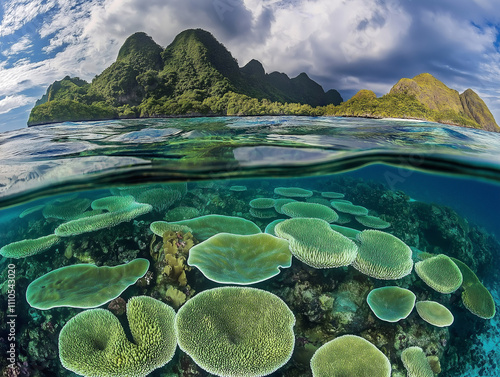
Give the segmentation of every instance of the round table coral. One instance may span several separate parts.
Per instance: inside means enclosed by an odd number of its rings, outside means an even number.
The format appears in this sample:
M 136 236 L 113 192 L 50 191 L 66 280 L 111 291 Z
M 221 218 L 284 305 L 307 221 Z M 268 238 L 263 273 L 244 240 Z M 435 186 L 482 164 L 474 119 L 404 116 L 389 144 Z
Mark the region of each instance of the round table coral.
M 415 265 L 415 270 L 418 276 L 429 286 L 438 292 L 446 294 L 456 291 L 463 284 L 463 277 L 459 268 L 447 255 L 440 254 L 418 262 Z
M 227 233 L 219 233 L 191 248 L 189 252 L 188 264 L 196 267 L 209 279 L 218 283 L 243 285 L 252 284 L 266 280 L 280 273 L 280 267 L 287 268 L 291 266 L 292 255 L 287 241 L 265 233 L 250 235 L 238 235 Z
M 321 204 L 316 203 L 302 202 L 292 202 L 286 204 L 281 207 L 281 212 L 284 214 L 293 218 L 299 217 L 308 218 L 315 218 L 322 219 L 329 223 L 336 221 L 339 217 L 337 213 L 331 208 Z
M 358 254 L 352 265 L 356 269 L 364 274 L 378 279 L 387 280 L 399 279 L 411 273 L 413 267 L 412 254 L 412 250 L 406 244 L 396 237 L 388 233 L 377 230 L 365 230 L 358 234 L 357 239 L 359 243 Z
M 212 214 L 175 222 L 171 223 L 173 224 L 184 225 L 192 229 L 192 233 L 199 241 L 203 241 L 218 233 L 227 233 L 247 235 L 261 233 L 260 229 L 256 224 L 249 220 L 239 217 L 221 215 Z
M 335 209 L 341 212 L 351 214 L 357 216 L 364 216 L 368 215 L 368 211 L 369 210 L 364 207 L 357 205 L 355 205 L 347 201 L 336 200 L 332 200 L 334 201 L 331 201 L 331 206 Z
M 275 194 L 287 197 L 306 198 L 313 196 L 313 192 L 309 190 L 297 187 L 278 187 L 273 190 Z
M 377 229 L 384 229 L 390 227 L 391 225 L 390 223 L 385 221 L 379 217 L 366 215 L 367 216 L 355 216 L 356 221 L 365 226 L 365 227 Z
M 437 302 L 431 301 L 420 301 L 416 303 L 416 309 L 420 317 L 425 321 L 437 327 L 445 327 L 449 326 L 453 323 L 454 319 L 453 315 L 446 307 L 441 304 Z
M 315 268 L 330 268 L 350 265 L 356 257 L 358 248 L 354 242 L 340 233 L 333 230 L 326 220 L 310 218 L 292 218 L 284 221 L 276 225 L 274 229 L 277 236 L 289 240 L 290 250 L 294 256 L 304 263 Z
M 260 209 L 265 209 L 274 208 L 275 200 L 271 198 L 255 198 L 249 202 L 249 204 L 251 208 Z
M 314 354 L 310 361 L 313 377 L 341 377 L 352 376 L 387 377 L 391 377 L 391 365 L 388 359 L 378 348 L 368 341 L 361 337 L 353 335 L 345 335 L 336 338 L 328 342 L 319 348 Z
M 244 287 L 221 287 L 200 292 L 179 309 L 175 322 L 175 326 L 179 347 L 192 358 L 197 365 L 211 374 L 224 377 L 234 377 L 239 376 L 252 377 L 265 376 L 272 373 L 288 362 L 293 352 L 295 339 L 293 330 L 295 318 L 292 312 L 280 298 L 269 292 L 259 289 Z
M 395 286 L 391 286 L 387 287 L 383 287 L 374 289 L 367 295 L 367 302 L 374 314 L 381 320 L 389 322 L 395 322 L 407 318 L 413 309 L 415 303 L 416 297 L 414 293 L 407 289 Z

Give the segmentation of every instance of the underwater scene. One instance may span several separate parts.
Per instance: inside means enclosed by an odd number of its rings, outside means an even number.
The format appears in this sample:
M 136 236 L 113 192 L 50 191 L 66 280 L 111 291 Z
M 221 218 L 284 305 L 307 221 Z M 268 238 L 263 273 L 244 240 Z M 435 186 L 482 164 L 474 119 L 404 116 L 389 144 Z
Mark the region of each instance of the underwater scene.
M 9 377 L 82 376 L 136 376 L 175 377 L 206 376 L 315 376 L 427 377 L 500 376 L 500 325 L 496 311 L 500 298 L 500 221 L 500 134 L 422 121 L 299 117 L 226 117 L 216 118 L 123 120 L 53 124 L 0 133 L 0 304 L 0 352 L 0 375 Z

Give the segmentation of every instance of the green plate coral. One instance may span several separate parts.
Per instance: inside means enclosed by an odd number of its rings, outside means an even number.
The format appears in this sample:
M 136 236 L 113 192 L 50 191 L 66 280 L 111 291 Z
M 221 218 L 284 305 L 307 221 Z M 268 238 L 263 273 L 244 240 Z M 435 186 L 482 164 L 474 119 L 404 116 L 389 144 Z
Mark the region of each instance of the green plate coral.
M 362 233 L 359 230 L 335 224 L 330 224 L 330 227 L 334 230 L 353 240 L 356 240 L 359 233 Z
M 358 248 L 353 241 L 339 233 L 331 229 L 329 223 L 324 220 L 309 218 L 293 218 L 284 221 L 276 225 L 274 229 L 277 236 L 288 240 L 292 254 L 300 260 L 310 266 L 317 268 L 328 268 L 345 266 L 351 264 L 356 257 Z
M 380 218 L 379 217 L 366 215 L 367 216 L 355 216 L 355 219 L 361 224 L 366 227 L 377 229 L 385 229 L 391 226 L 391 224 Z
M 273 190 L 275 194 L 287 197 L 302 198 L 307 198 L 312 196 L 313 192 L 309 190 L 301 188 L 295 187 L 278 187 Z
M 284 206 L 283 205 L 293 202 L 297 201 L 296 200 L 288 198 L 282 198 L 278 199 L 275 199 L 274 208 L 277 213 L 282 214 L 283 214 L 282 210 L 280 209 Z
M 364 216 L 368 215 L 368 211 L 369 210 L 364 207 L 357 205 L 355 205 L 347 201 L 339 200 L 333 200 L 335 201 L 331 201 L 331 206 L 335 209 L 341 212 L 350 214 L 356 216 Z
M 38 211 L 42 210 L 45 206 L 44 204 L 40 204 L 26 209 L 19 214 L 19 218 L 23 218 L 26 216 Z
M 352 377 L 356 376 L 371 377 L 390 377 L 392 368 L 388 358 L 373 344 L 361 337 L 353 335 L 345 335 L 336 338 L 328 342 L 317 349 L 310 361 L 313 377 Z
M 446 294 L 454 292 L 462 285 L 463 279 L 461 271 L 457 265 L 446 255 L 440 254 L 416 263 L 415 266 L 415 270 L 418 276 L 429 286 L 438 292 Z
M 197 267 L 208 279 L 219 283 L 232 284 L 251 284 L 266 280 L 280 273 L 279 267 L 286 268 L 291 266 L 292 255 L 288 247 L 288 241 L 263 233 L 252 235 L 237 235 L 226 233 L 220 233 L 190 248 L 187 264 Z
M 127 318 L 133 342 L 129 341 L 118 318 L 108 311 L 103 309 L 92 309 L 80 313 L 67 322 L 60 332 L 59 339 L 59 355 L 62 365 L 69 370 L 83 376 L 115 377 L 119 376 L 140 377 L 146 376 L 154 370 L 163 366 L 171 360 L 175 352 L 177 344 L 174 328 L 175 312 L 171 307 L 159 301 L 147 296 L 138 296 L 129 300 L 127 304 Z
M 249 204 L 251 208 L 260 209 L 265 209 L 274 208 L 275 202 L 275 200 L 271 198 L 255 198 L 249 202 Z
M 367 296 L 367 302 L 374 314 L 381 320 L 389 322 L 395 322 L 408 317 L 414 307 L 416 298 L 415 294 L 409 290 L 395 286 L 391 286 L 389 287 L 385 287 L 373 289 Z
M 295 339 L 293 329 L 296 319 L 288 307 L 278 296 L 263 290 L 246 287 L 221 287 L 200 292 L 179 309 L 175 321 L 175 326 L 179 347 L 191 357 L 197 365 L 208 372 L 217 376 L 230 377 L 239 376 L 252 377 L 265 376 L 272 373 L 288 362 L 293 352 Z
M 324 205 L 328 207 L 332 206 L 331 205 L 329 200 L 325 198 L 315 197 L 312 197 L 304 199 L 309 203 L 315 203 Z
M 266 233 L 271 235 L 276 236 L 275 231 L 275 229 L 276 225 L 286 220 L 284 219 L 278 219 L 269 223 L 266 227 L 264 231 Z
M 445 327 L 449 326 L 453 323 L 454 319 L 453 314 L 445 307 L 441 304 L 437 302 L 431 301 L 420 301 L 416 303 L 416 309 L 420 317 L 425 321 L 434 326 L 439 327 Z
M 33 281 L 27 288 L 26 297 L 27 301 L 32 307 L 43 310 L 59 307 L 90 308 L 97 307 L 117 297 L 129 286 L 133 284 L 146 273 L 149 267 L 149 260 L 139 258 L 125 264 L 112 267 L 104 266 L 100 267 L 90 264 L 80 264 L 63 267 L 50 272 Z
M 192 229 L 187 226 L 164 221 L 156 221 L 150 224 L 150 230 L 155 234 L 158 236 L 163 237 L 164 233 L 169 232 L 179 232 L 188 233 L 188 232 L 192 233 Z
M 350 223 L 353 219 L 354 218 L 350 215 L 345 213 L 340 212 L 338 213 L 339 217 L 336 221 L 337 224 L 345 224 Z
M 496 312 L 495 303 L 491 294 L 485 286 L 481 283 L 476 283 L 466 287 L 462 293 L 462 300 L 465 307 L 471 312 L 477 316 L 484 319 L 490 319 L 494 317 Z
M 180 191 L 170 189 L 167 187 L 163 188 L 154 188 L 147 190 L 143 192 L 137 196 L 137 201 L 141 203 L 146 203 L 151 205 L 155 211 L 163 212 L 172 206 L 176 201 L 180 200 L 182 196 Z
M 325 206 L 321 204 L 306 202 L 293 202 L 285 204 L 281 208 L 281 212 L 286 215 L 293 218 L 297 217 L 316 218 L 325 220 L 329 223 L 333 222 L 337 220 L 339 216 L 334 210 L 329 207 Z
M 0 255 L 6 258 L 11 258 L 18 259 L 27 257 L 41 253 L 47 250 L 54 245 L 60 241 L 60 237 L 53 234 L 51 235 L 45 236 L 35 239 L 29 239 L 18 241 L 8 244 L 4 246 L 0 249 Z
M 120 210 L 127 207 L 136 201 L 132 195 L 128 195 L 126 196 L 110 196 L 101 198 L 94 200 L 91 204 L 91 208 L 94 210 L 105 210 L 110 212 Z
M 494 317 L 496 313 L 495 303 L 491 294 L 485 286 L 481 282 L 474 272 L 466 264 L 455 258 L 450 257 L 450 258 L 460 270 L 463 276 L 462 289 L 463 287 L 462 296 L 462 301 L 465 307 L 472 313 L 484 319 L 490 319 Z
M 352 265 L 356 269 L 364 274 L 375 278 L 384 280 L 399 279 L 409 274 L 413 268 L 412 251 L 409 246 L 396 237 L 388 233 L 377 230 L 363 230 L 357 237 L 359 244 L 358 254 Z
M 335 192 L 322 192 L 321 195 L 322 197 L 332 199 L 340 199 L 344 198 L 345 195 L 341 193 Z
M 174 224 L 186 225 L 193 230 L 193 234 L 199 241 L 203 241 L 218 233 L 224 233 L 241 234 L 245 235 L 261 233 L 260 228 L 253 222 L 244 218 L 220 215 L 206 215 L 190 219 L 171 223 Z
M 272 218 L 277 216 L 277 212 L 272 208 L 265 208 L 261 209 L 255 208 L 251 208 L 250 207 L 249 212 L 251 216 L 260 219 L 267 219 Z
M 140 216 L 152 211 L 152 205 L 133 202 L 127 206 L 117 210 L 100 214 L 93 216 L 76 219 L 59 225 L 55 230 L 55 234 L 61 237 L 73 236 L 102 229 L 113 227 L 123 222 L 127 222 L 139 216 Z
M 65 220 L 70 220 L 82 213 L 90 206 L 91 202 L 89 199 L 83 198 L 73 198 L 69 200 L 60 201 L 56 200 L 51 202 L 46 205 L 42 212 L 45 218 L 53 218 Z
M 247 191 L 247 187 L 242 185 L 233 185 L 229 187 L 230 192 L 231 191 L 238 192 L 242 192 Z
M 450 257 L 450 258 L 456 265 L 460 270 L 462 274 L 463 280 L 462 284 L 462 288 L 466 289 L 467 287 L 477 283 L 481 283 L 479 279 L 472 269 L 471 269 L 464 263 L 456 258 Z
M 167 211 L 165 218 L 166 221 L 180 221 L 194 218 L 199 216 L 199 211 L 197 208 L 185 206 L 179 206 Z

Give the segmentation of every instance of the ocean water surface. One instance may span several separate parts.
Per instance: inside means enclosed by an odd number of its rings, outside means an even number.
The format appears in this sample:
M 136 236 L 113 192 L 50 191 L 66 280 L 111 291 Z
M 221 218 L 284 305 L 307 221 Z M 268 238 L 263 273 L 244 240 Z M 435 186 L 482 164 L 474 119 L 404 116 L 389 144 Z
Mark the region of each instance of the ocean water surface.
M 346 367 L 341 355 L 357 358 L 356 367 L 375 376 L 405 377 L 414 368 L 420 368 L 422 376 L 500 376 L 500 326 L 496 309 L 499 303 L 500 227 L 500 134 L 419 121 L 343 118 L 275 117 L 215 118 L 129 120 L 54 124 L 0 133 L 0 300 L 2 304 L 0 338 L 0 374 L 7 376 L 322 376 L 333 375 Z M 392 292 L 379 301 L 367 299 L 371 292 Z M 400 306 L 405 299 L 411 303 L 405 310 Z M 353 376 L 362 370 L 343 370 Z M 431 301 L 431 310 L 421 302 Z

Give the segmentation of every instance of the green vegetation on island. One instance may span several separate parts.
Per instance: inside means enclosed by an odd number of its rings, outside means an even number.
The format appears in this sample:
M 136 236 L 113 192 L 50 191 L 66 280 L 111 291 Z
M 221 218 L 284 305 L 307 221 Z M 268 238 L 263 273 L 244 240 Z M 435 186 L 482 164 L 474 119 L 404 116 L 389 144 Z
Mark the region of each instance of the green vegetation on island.
M 402 93 L 390 93 L 377 98 L 374 92 L 362 90 L 349 100 L 337 106 L 328 105 L 324 109 L 323 115 L 356 117 L 387 118 L 417 119 L 476 128 L 484 128 L 477 122 L 469 117 L 464 113 L 451 110 L 433 110 L 418 100 L 416 97 Z M 488 129 L 492 132 L 496 129 Z M 500 130 L 497 125 L 496 131 Z
M 304 72 L 292 80 L 284 74 L 276 72 L 266 74 L 261 64 L 254 59 L 241 69 L 228 50 L 209 33 L 200 29 L 181 32 L 167 48 L 163 49 L 144 33 L 136 33 L 129 37 L 121 48 L 116 61 L 93 80 L 90 84 L 78 78 L 67 77 L 51 85 L 44 96 L 37 102 L 30 115 L 28 124 L 33 125 L 61 121 L 68 121 L 187 115 L 257 115 L 261 114 L 322 115 L 321 110 L 315 107 L 330 104 L 340 104 L 343 100 L 337 91 L 331 90 L 325 93 L 320 85 L 313 81 Z
M 274 72 L 267 74 L 259 61 L 252 60 L 241 68 L 228 50 L 208 32 L 200 29 L 189 29 L 180 33 L 165 50 L 143 32 L 135 33 L 126 40 L 119 52 L 117 60 L 89 83 L 78 78 L 67 77 L 53 83 L 32 110 L 28 122 L 29 126 L 53 122 L 152 117 L 187 116 L 278 115 L 341 116 L 420 119 L 494 131 L 500 130 L 487 106 L 475 92 L 469 89 L 461 94 L 451 89 L 428 73 L 421 74 L 411 79 L 403 78 L 385 95 L 378 98 L 374 92 L 363 89 L 345 103 L 337 90 L 324 91 L 322 87 L 303 73 L 291 79 L 284 73 Z

